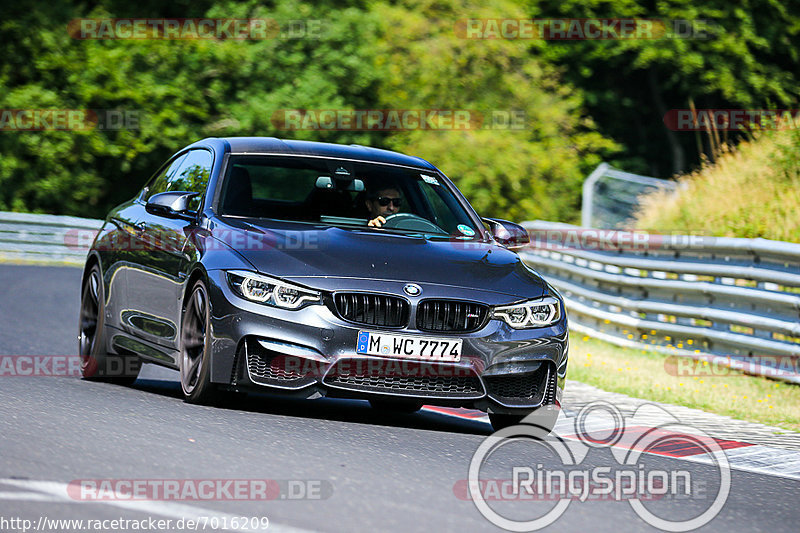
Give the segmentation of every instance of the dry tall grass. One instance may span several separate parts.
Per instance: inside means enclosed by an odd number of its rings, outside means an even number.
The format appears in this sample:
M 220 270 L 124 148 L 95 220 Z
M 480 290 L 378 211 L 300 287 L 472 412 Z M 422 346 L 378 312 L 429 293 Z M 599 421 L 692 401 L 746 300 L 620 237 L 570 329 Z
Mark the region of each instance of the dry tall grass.
M 674 192 L 653 194 L 645 198 L 636 217 L 636 227 L 653 231 L 677 231 L 719 236 L 762 238 L 795 242 L 800 242 L 800 130 L 764 133 L 755 140 L 741 143 L 734 149 L 723 150 L 716 162 L 679 179 L 680 187 Z

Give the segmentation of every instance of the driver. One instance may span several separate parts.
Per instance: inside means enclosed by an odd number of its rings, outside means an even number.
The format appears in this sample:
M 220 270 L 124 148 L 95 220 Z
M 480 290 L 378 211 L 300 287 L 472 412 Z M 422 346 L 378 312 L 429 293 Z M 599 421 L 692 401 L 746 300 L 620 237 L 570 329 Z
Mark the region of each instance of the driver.
M 382 187 L 371 192 L 366 198 L 365 203 L 368 210 L 370 219 L 367 226 L 380 228 L 386 221 L 385 217 L 395 214 L 399 211 L 403 203 L 403 199 L 397 187 L 391 185 Z

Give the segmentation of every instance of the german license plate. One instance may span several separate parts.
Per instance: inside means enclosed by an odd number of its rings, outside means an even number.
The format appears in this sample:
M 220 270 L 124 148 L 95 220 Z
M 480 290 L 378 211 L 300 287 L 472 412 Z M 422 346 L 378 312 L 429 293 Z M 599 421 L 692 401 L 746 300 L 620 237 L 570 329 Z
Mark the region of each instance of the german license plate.
M 358 337 L 356 352 L 360 354 L 437 361 L 460 362 L 462 347 L 462 339 L 446 339 L 440 338 L 389 334 L 383 333 L 360 331 Z

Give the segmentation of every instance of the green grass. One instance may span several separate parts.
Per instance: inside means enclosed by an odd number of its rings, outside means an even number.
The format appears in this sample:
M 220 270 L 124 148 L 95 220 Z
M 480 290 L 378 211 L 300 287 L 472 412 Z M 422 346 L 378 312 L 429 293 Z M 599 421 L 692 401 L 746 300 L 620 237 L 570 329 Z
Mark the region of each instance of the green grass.
M 800 386 L 739 373 L 731 371 L 727 376 L 712 376 L 702 371 L 700 376 L 676 376 L 669 372 L 669 367 L 674 368 L 674 359 L 668 360 L 669 355 L 617 346 L 578 334 L 572 334 L 570 340 L 570 360 L 567 377 L 608 391 L 617 392 L 639 398 L 685 406 L 738 419 L 761 423 L 800 432 Z

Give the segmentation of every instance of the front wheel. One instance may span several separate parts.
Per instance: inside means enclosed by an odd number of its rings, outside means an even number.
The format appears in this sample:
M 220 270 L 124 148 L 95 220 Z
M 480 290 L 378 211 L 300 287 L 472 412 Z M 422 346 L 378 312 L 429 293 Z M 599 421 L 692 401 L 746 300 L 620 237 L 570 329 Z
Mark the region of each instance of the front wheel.
M 183 312 L 181 332 L 180 383 L 185 400 L 189 403 L 204 404 L 213 403 L 216 399 L 216 391 L 210 379 L 210 343 L 208 333 L 210 329 L 210 303 L 206 287 L 202 280 L 198 280 L 193 286 Z

